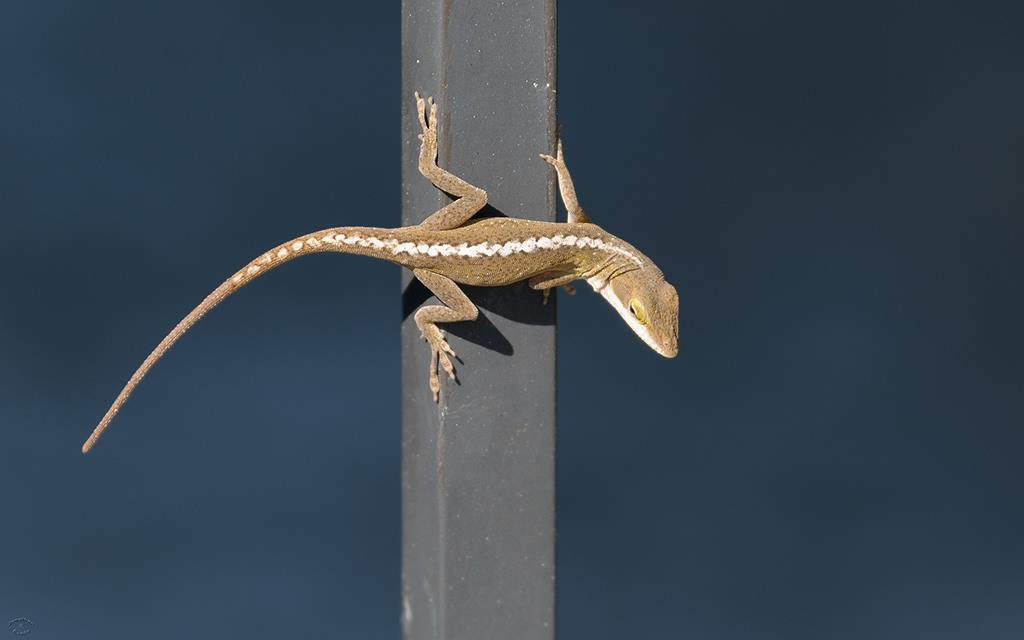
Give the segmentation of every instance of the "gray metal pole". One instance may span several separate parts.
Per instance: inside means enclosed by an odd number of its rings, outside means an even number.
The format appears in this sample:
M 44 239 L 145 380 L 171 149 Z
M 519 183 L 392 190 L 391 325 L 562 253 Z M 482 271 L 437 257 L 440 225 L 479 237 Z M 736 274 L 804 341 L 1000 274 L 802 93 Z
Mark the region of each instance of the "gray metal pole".
M 470 289 L 466 292 L 482 311 L 479 321 L 446 326 L 457 360 L 458 385 L 442 378 L 441 404 L 434 403 L 427 385 L 428 351 L 410 314 L 428 295 L 407 273 L 403 274 L 404 321 L 402 330 L 403 500 L 403 636 L 408 640 L 552 640 L 555 635 L 555 298 L 545 307 L 539 294 L 522 285 L 495 289 Z M 413 109 L 413 90 L 436 97 L 441 118 L 439 164 L 488 192 L 490 205 L 482 214 L 554 220 L 555 194 L 552 171 L 536 154 L 553 151 L 555 135 L 555 0 L 402 0 L 402 39 L 403 225 L 419 222 L 450 199 L 439 194 L 417 171 L 418 129 Z

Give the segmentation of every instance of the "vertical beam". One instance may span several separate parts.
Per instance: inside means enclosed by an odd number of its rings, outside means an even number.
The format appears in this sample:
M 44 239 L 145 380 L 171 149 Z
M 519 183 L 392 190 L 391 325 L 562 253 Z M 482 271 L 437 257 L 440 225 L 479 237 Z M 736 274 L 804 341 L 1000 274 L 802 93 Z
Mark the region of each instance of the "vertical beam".
M 442 378 L 441 404 L 435 404 L 427 386 L 428 350 L 412 320 L 411 311 L 428 295 L 405 273 L 403 277 L 404 322 L 402 330 L 403 442 L 403 636 L 408 640 L 550 640 L 554 638 L 555 554 L 555 309 L 523 284 L 499 289 L 467 289 L 482 313 L 478 321 L 447 326 L 451 344 L 458 355 L 459 385 Z M 417 171 L 418 129 L 412 108 L 414 90 L 436 97 L 440 112 L 439 164 L 489 192 L 489 206 L 483 214 L 554 220 L 555 204 L 553 173 L 536 155 L 553 149 L 555 133 L 555 0 L 403 0 L 402 33 L 403 224 L 415 224 L 447 202 Z

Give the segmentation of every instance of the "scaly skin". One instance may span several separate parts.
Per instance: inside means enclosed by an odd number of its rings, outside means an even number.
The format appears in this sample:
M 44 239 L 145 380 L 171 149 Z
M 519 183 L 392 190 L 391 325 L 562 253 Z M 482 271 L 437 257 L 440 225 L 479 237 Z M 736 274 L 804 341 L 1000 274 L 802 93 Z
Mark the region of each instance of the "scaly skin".
M 147 372 L 188 329 L 225 298 L 261 275 L 286 262 L 310 253 L 337 252 L 364 255 L 392 262 L 409 269 L 443 304 L 421 307 L 413 317 L 431 349 L 429 384 L 436 402 L 440 393 L 439 366 L 453 379 L 455 375 L 451 359 L 455 355 L 438 324 L 474 320 L 479 311 L 457 285 L 502 286 L 526 280 L 532 288 L 548 293 L 552 288 L 562 286 L 571 291 L 570 282 L 582 278 L 610 302 L 636 334 L 660 354 L 670 358 L 677 354 L 678 326 L 678 295 L 651 260 L 627 243 L 591 223 L 579 205 L 559 140 L 556 156 L 541 155 L 557 172 L 560 192 L 569 214 L 566 224 L 511 218 L 470 219 L 486 204 L 487 193 L 437 166 L 437 105 L 416 95 L 417 115 L 422 129 L 418 170 L 438 188 L 457 198 L 418 225 L 397 228 L 337 227 L 300 236 L 271 249 L 255 259 L 214 290 L 164 338 L 137 369 L 81 449 L 87 454 Z

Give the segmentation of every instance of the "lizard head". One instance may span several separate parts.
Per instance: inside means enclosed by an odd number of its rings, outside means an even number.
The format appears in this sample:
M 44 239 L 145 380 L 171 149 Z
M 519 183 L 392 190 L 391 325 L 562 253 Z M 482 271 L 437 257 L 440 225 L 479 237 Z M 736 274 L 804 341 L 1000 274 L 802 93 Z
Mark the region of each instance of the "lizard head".
M 678 317 L 679 299 L 675 288 L 665 280 L 663 275 L 655 269 L 647 267 L 621 274 L 604 283 L 594 284 L 595 288 L 616 310 L 638 337 L 659 354 L 669 358 L 676 357 L 678 350 Z

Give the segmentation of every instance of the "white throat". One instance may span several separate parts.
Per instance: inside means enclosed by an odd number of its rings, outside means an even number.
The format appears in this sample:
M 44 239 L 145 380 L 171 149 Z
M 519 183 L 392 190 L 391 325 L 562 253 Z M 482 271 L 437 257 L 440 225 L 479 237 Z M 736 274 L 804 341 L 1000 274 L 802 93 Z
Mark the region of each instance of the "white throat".
M 674 354 L 669 353 L 655 341 L 648 327 L 637 320 L 629 310 L 615 295 L 613 290 L 607 286 L 608 282 L 595 276 L 587 280 L 594 290 L 602 295 L 617 312 L 638 337 L 642 339 L 648 346 L 661 355 L 671 358 Z

